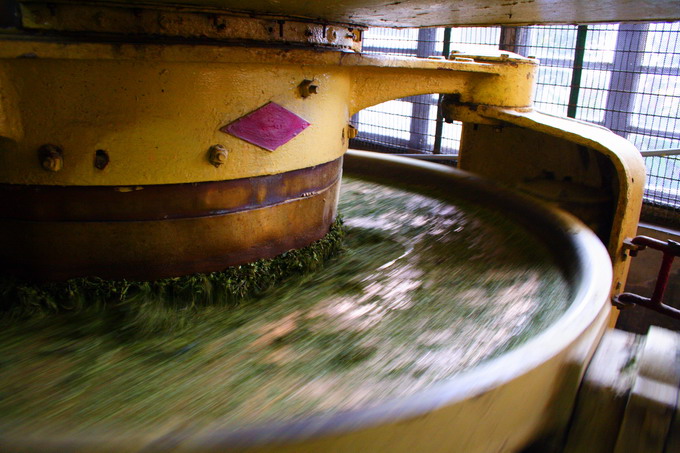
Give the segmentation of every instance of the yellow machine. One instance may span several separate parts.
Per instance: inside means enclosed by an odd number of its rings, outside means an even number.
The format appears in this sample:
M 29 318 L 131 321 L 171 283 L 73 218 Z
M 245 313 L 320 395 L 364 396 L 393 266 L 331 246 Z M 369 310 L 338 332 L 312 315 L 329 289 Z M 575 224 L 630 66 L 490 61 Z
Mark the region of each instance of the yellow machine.
M 29 2 L 21 5 L 21 33 L 9 31 L 2 45 L 2 131 L 4 153 L 0 154 L 0 176 L 7 198 L 21 197 L 22 203 L 6 203 L 10 221 L 2 222 L 4 262 L 11 263 L 12 271 L 49 280 L 89 275 L 148 279 L 215 270 L 300 247 L 324 235 L 334 215 L 337 178 L 350 135 L 349 116 L 366 107 L 398 97 L 437 92 L 451 94 L 445 107 L 446 117 L 466 122 L 461 151 L 461 168 L 549 198 L 571 191 L 580 201 L 571 206 L 606 242 L 615 267 L 614 291 L 623 287 L 627 268 L 622 239 L 635 235 L 645 170 L 635 147 L 605 130 L 578 121 L 551 117 L 531 110 L 535 61 L 505 52 L 486 55 L 455 54 L 450 60 L 386 58 L 359 54 L 361 28 L 244 18 L 204 12 L 65 4 L 47 5 Z M 281 131 L 276 123 L 267 126 L 281 134 L 268 149 L 230 132 L 229 127 L 261 113 L 266 121 L 276 121 L 270 107 L 277 106 L 280 114 L 304 121 L 299 130 Z M 113 42 L 89 39 L 56 40 L 56 36 L 88 36 L 95 33 L 120 37 Z M 262 211 L 253 210 L 291 198 L 297 201 Z M 161 36 L 139 45 L 132 36 Z M 517 144 L 539 142 L 541 153 Z M 541 181 L 544 174 L 556 175 L 556 181 Z M 229 194 L 228 205 L 213 193 Z M 253 43 L 249 46 L 233 45 L 232 41 Z M 287 189 L 276 189 L 283 177 Z M 254 187 L 248 178 L 260 178 Z M 533 162 L 530 167 L 512 162 Z M 271 43 L 288 43 L 284 49 Z M 305 43 L 309 49 L 291 45 Z
M 680 17 L 675 1 L 523 2 L 418 0 L 399 2 L 364 0 L 333 2 L 199 0 L 178 2 L 5 2 L 0 36 L 0 270 L 49 282 L 84 276 L 146 280 L 215 271 L 300 248 L 324 236 L 335 218 L 343 156 L 356 131 L 348 124 L 351 115 L 367 107 L 395 98 L 428 93 L 446 93 L 443 109 L 446 119 L 464 121 L 459 167 L 569 211 L 588 225 L 605 245 L 614 274 L 597 241 L 567 219 L 560 226 L 584 241 L 578 246 L 593 249 L 586 288 L 574 310 L 539 341 L 461 377 L 446 397 L 400 413 L 399 417 L 383 412 L 340 423 L 333 429 L 282 428 L 274 431 L 275 442 L 240 442 L 229 436 L 178 433 L 171 443 L 150 443 L 154 450 L 359 451 L 500 451 L 515 451 L 532 441 L 563 432 L 572 410 L 578 383 L 607 325 L 613 324 L 609 298 L 623 291 L 629 264 L 624 239 L 635 236 L 646 171 L 636 147 L 602 127 L 536 112 L 531 100 L 537 60 L 505 52 L 424 59 L 362 55 L 361 38 L 366 26 L 427 26 L 465 24 L 507 24 L 668 19 Z M 440 179 L 440 185 L 467 183 L 444 170 L 358 154 L 347 158 L 347 166 L 363 172 L 379 163 L 382 172 Z M 8 443 L 6 448 L 79 448 L 77 444 Z M 149 445 L 150 439 L 130 439 L 125 448 L 136 450 Z M 117 451 L 121 444 L 83 443 Z M 526 388 L 537 389 L 528 398 Z

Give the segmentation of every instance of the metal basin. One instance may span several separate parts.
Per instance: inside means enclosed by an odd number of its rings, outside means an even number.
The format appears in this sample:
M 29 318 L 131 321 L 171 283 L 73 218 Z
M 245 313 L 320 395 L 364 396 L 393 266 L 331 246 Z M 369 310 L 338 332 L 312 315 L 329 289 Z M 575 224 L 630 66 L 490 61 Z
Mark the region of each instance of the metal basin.
M 608 298 L 611 279 L 611 265 L 603 246 L 593 233 L 569 215 L 517 196 L 475 176 L 438 165 L 364 152 L 349 152 L 346 158 L 345 173 L 363 178 L 385 180 L 437 188 L 464 194 L 467 200 L 500 210 L 530 230 L 541 240 L 554 245 L 559 263 L 573 288 L 573 299 L 569 308 L 553 325 L 518 347 L 407 398 L 389 400 L 371 408 L 361 408 L 272 424 L 264 424 L 237 429 L 228 427 L 203 431 L 190 428 L 175 430 L 161 436 L 149 434 L 122 438 L 114 433 L 94 433 L 74 438 L 12 438 L 0 436 L 3 451 L 278 451 L 282 452 L 357 451 L 446 451 L 479 452 L 516 451 L 535 439 L 556 434 L 565 426 L 571 410 L 580 377 L 606 326 L 610 309 Z

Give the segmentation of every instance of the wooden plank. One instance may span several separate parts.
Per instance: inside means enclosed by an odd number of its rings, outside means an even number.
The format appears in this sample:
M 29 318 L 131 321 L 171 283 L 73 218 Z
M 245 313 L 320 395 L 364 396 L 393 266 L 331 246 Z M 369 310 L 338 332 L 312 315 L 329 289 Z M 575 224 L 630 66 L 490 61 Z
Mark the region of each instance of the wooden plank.
M 676 406 L 675 411 L 671 425 L 669 429 L 669 434 L 667 439 L 665 448 L 664 453 L 680 453 L 680 393 L 676 402 Z
M 610 453 L 614 448 L 630 391 L 636 376 L 637 367 L 635 363 L 635 359 L 641 347 L 641 336 L 618 330 L 609 330 L 604 335 L 582 381 L 564 453 Z
M 632 390 L 615 448 L 614 453 L 663 453 L 675 408 L 678 395 L 678 388 L 670 385 L 639 376 Z
M 668 436 L 672 435 L 671 426 L 674 420 L 679 395 L 680 377 L 680 333 L 651 326 L 639 359 L 638 376 L 632 388 L 614 453 L 663 453 L 666 448 Z
M 677 356 L 680 352 L 680 333 L 668 330 L 655 326 L 651 326 L 643 349 L 640 358 L 640 362 L 639 375 L 676 387 L 680 386 L 680 361 Z

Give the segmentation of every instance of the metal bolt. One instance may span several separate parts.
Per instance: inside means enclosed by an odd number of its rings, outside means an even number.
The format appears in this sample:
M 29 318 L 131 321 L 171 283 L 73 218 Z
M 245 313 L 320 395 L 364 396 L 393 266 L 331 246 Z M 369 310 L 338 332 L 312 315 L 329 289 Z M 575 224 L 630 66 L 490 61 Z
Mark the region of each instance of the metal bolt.
M 352 34 L 352 38 L 354 42 L 361 42 L 362 38 L 362 31 L 360 30 L 350 30 L 351 34 Z
M 313 80 L 304 79 L 298 86 L 298 89 L 301 97 L 306 98 L 314 94 L 318 94 L 318 85 L 315 84 Z
M 227 28 L 227 24 L 224 18 L 220 17 L 214 17 L 213 21 L 213 25 L 215 29 L 219 31 L 223 31 Z
M 208 158 L 211 164 L 217 168 L 226 162 L 228 155 L 228 150 L 221 145 L 217 144 L 210 147 L 208 154 Z
M 95 151 L 94 167 L 102 171 L 109 163 L 110 159 L 108 154 L 105 150 L 100 149 Z
M 336 40 L 337 38 L 337 32 L 331 27 L 330 26 L 327 30 L 326 37 L 327 41 L 332 42 Z
M 48 144 L 41 146 L 38 150 L 38 155 L 40 163 L 43 169 L 47 171 L 55 172 L 60 171 L 63 167 L 63 154 L 61 149 L 55 145 Z
M 352 41 L 357 42 L 361 41 L 361 31 L 359 30 L 348 29 L 347 33 L 345 34 L 345 38 L 351 39 Z
M 358 134 L 358 129 L 352 125 L 348 125 L 348 132 L 347 134 L 349 139 L 351 139 L 355 138 Z

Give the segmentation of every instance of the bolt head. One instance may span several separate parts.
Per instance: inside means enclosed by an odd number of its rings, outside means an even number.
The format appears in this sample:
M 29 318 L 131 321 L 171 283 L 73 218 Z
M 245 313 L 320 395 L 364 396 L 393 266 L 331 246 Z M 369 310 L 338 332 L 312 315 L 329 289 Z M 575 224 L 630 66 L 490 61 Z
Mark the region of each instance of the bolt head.
M 327 31 L 326 36 L 327 41 L 332 42 L 336 40 L 337 38 L 337 33 L 332 27 L 328 27 Z
M 52 172 L 56 172 L 60 171 L 63 167 L 63 163 L 62 150 L 56 145 L 47 144 L 40 147 L 38 151 L 38 155 L 39 159 L 41 165 L 44 170 Z
M 48 170 L 46 171 L 56 172 L 61 170 L 63 166 L 62 158 L 48 157 L 42 161 L 42 165 L 43 169 Z
M 302 98 L 306 98 L 314 94 L 318 94 L 318 85 L 312 80 L 305 79 L 298 85 L 298 89 L 299 93 Z
M 95 152 L 94 166 L 99 170 L 103 170 L 109 163 L 110 159 L 107 152 L 104 150 L 100 149 Z
M 217 144 L 212 146 L 209 150 L 208 154 L 208 158 L 211 164 L 217 168 L 218 167 L 226 163 L 228 155 L 228 150 L 221 145 Z

